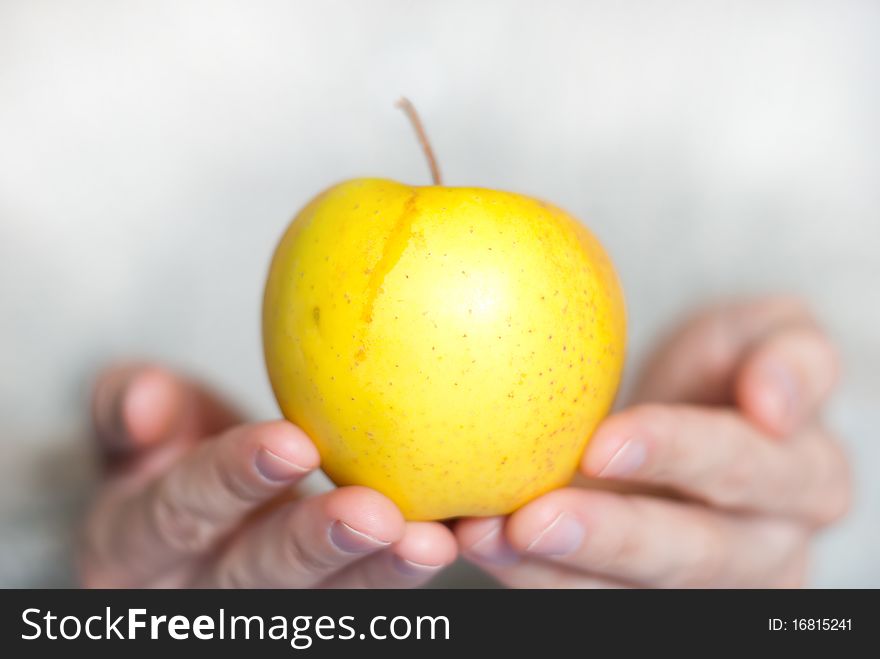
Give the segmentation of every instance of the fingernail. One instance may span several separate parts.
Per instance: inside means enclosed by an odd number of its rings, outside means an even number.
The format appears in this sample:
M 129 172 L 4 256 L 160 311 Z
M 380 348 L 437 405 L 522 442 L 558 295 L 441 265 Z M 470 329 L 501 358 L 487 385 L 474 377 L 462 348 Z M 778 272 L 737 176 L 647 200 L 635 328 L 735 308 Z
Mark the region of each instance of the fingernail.
M 374 537 L 356 530 L 350 526 L 340 521 L 336 521 L 330 526 L 329 535 L 332 544 L 339 550 L 346 553 L 357 554 L 370 552 L 388 546 L 389 542 L 382 541 Z
M 105 442 L 109 450 L 113 451 L 126 448 L 128 443 L 124 414 L 124 405 L 131 378 L 115 384 L 109 381 L 104 381 L 96 392 L 96 428 Z
M 502 534 L 503 525 L 499 522 L 495 527 L 488 532 L 468 549 L 467 553 L 479 561 L 499 566 L 508 566 L 519 562 L 519 555 L 509 544 Z
M 127 432 L 124 410 L 125 395 L 130 383 L 126 381 L 125 385 L 119 387 L 113 395 L 105 412 L 105 418 L 109 420 L 108 427 L 111 435 L 116 439 L 119 444 L 125 444 Z
M 309 471 L 309 470 L 285 459 L 265 448 L 260 448 L 255 457 L 255 465 L 258 472 L 266 479 L 273 482 L 282 482 L 290 480 Z
M 526 551 L 539 554 L 553 556 L 562 556 L 570 553 L 580 546 L 585 535 L 585 531 L 580 521 L 573 516 L 566 513 L 560 513 L 544 530 L 540 532 L 528 546 Z
M 780 423 L 784 423 L 791 419 L 794 414 L 797 400 L 797 381 L 790 369 L 776 360 L 771 360 L 766 362 L 762 368 L 762 374 L 765 384 L 763 395 L 763 400 L 766 412 L 775 420 Z
M 622 477 L 633 473 L 645 463 L 647 451 L 644 443 L 633 439 L 629 439 L 623 444 L 598 473 L 597 475 L 601 477 Z
M 440 570 L 443 566 L 441 565 L 434 565 L 424 564 L 402 558 L 396 555 L 392 555 L 392 563 L 395 569 L 401 574 L 406 576 L 419 577 L 427 575 Z

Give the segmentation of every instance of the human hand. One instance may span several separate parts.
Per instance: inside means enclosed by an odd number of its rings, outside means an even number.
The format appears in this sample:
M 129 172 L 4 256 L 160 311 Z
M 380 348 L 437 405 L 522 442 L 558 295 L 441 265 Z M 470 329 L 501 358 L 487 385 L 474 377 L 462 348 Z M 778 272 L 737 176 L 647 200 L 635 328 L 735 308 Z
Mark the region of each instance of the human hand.
M 85 523 L 79 564 L 82 583 L 90 587 L 410 587 L 422 584 L 455 559 L 457 548 L 451 532 L 440 523 L 405 522 L 397 507 L 380 493 L 364 487 L 344 487 L 313 497 L 298 497 L 293 486 L 319 465 L 319 452 L 299 428 L 285 421 L 244 424 L 232 408 L 202 386 L 156 366 L 122 366 L 108 370 L 99 379 L 94 391 L 93 412 L 96 432 L 106 459 L 107 475 Z
M 842 516 L 848 508 L 851 485 L 845 455 L 820 418 L 822 405 L 837 381 L 837 360 L 829 342 L 803 305 L 795 300 L 775 298 L 735 304 L 701 313 L 673 334 L 650 359 L 634 393 L 634 405 L 604 420 L 589 443 L 580 470 L 589 480 L 585 488 L 569 487 L 548 493 L 505 518 L 460 520 L 455 531 L 464 555 L 510 587 L 793 587 L 804 582 L 810 538 L 818 529 Z

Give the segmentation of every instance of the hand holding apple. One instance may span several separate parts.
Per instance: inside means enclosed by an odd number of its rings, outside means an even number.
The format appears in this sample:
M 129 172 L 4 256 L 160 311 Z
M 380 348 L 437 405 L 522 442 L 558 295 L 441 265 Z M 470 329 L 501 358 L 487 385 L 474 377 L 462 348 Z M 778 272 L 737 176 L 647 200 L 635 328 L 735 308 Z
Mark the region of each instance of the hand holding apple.
M 105 371 L 96 383 L 93 410 L 96 430 L 106 461 L 106 475 L 84 525 L 78 563 L 82 584 L 92 587 L 248 587 L 257 588 L 366 587 L 410 587 L 422 584 L 455 559 L 457 546 L 448 528 L 436 523 L 405 522 L 399 510 L 383 495 L 363 487 L 345 487 L 315 496 L 300 496 L 295 485 L 320 463 L 316 448 L 300 429 L 285 421 L 246 424 L 230 406 L 203 385 L 155 365 L 121 365 Z
M 111 368 L 97 381 L 93 410 L 108 474 L 85 523 L 80 563 L 83 583 L 91 586 L 400 587 L 421 585 L 456 557 L 456 539 L 445 525 L 425 520 L 471 515 L 454 525 L 464 555 L 508 585 L 545 587 L 794 585 L 803 581 L 808 543 L 815 530 L 844 514 L 851 488 L 844 456 L 819 418 L 823 402 L 835 384 L 836 364 L 831 345 L 801 304 L 775 299 L 722 307 L 699 315 L 662 346 L 644 372 L 631 407 L 605 420 L 621 374 L 625 332 L 622 296 L 610 262 L 592 235 L 561 210 L 519 195 L 471 188 L 413 187 L 369 178 L 340 184 L 319 196 L 298 215 L 276 251 L 264 298 L 264 345 L 272 383 L 287 420 L 246 425 L 229 405 L 198 383 L 157 366 L 130 365 Z M 342 487 L 318 496 L 300 497 L 296 483 L 320 464 Z M 578 466 L 587 479 L 583 487 L 564 487 Z
M 789 587 L 804 583 L 810 539 L 818 529 L 839 518 L 847 508 L 852 486 L 844 453 L 821 419 L 822 405 L 835 385 L 837 365 L 832 346 L 801 303 L 788 299 L 767 299 L 729 305 L 703 312 L 672 335 L 647 364 L 630 407 L 604 420 L 595 434 L 580 465 L 588 487 L 560 489 L 531 502 L 507 518 L 460 520 L 455 530 L 464 555 L 508 585 L 519 587 Z

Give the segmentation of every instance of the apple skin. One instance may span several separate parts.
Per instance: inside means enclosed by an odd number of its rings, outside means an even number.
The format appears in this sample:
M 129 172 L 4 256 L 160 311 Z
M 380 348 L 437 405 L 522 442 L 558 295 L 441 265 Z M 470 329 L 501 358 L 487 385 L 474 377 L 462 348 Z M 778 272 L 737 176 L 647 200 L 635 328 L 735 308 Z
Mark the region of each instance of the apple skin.
M 593 235 L 575 219 L 552 205 L 518 194 L 484 189 L 435 186 L 413 187 L 378 178 L 345 181 L 316 196 L 293 220 L 276 249 L 266 285 L 263 310 L 264 351 L 271 383 L 284 416 L 310 434 L 319 449 L 324 470 L 338 486 L 357 484 L 374 488 L 395 502 L 408 520 L 508 514 L 533 498 L 570 482 L 590 436 L 612 405 L 623 367 L 626 325 L 623 295 L 610 259 Z

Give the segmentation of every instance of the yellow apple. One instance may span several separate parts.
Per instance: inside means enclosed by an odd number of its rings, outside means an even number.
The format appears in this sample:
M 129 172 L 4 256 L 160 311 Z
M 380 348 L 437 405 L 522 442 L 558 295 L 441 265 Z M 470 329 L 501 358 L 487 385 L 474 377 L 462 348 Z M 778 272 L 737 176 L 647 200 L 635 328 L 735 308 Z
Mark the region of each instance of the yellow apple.
M 337 485 L 361 484 L 390 497 L 410 520 L 505 514 L 570 480 L 592 432 L 611 406 L 621 375 L 625 344 L 625 314 L 622 293 L 611 262 L 594 236 L 576 220 L 553 205 L 517 194 L 486 189 L 435 186 L 414 187 L 380 179 L 358 179 L 336 185 L 312 200 L 293 220 L 274 254 L 264 296 L 263 337 L 269 376 L 283 414 L 310 434 L 321 453 L 323 469 Z

